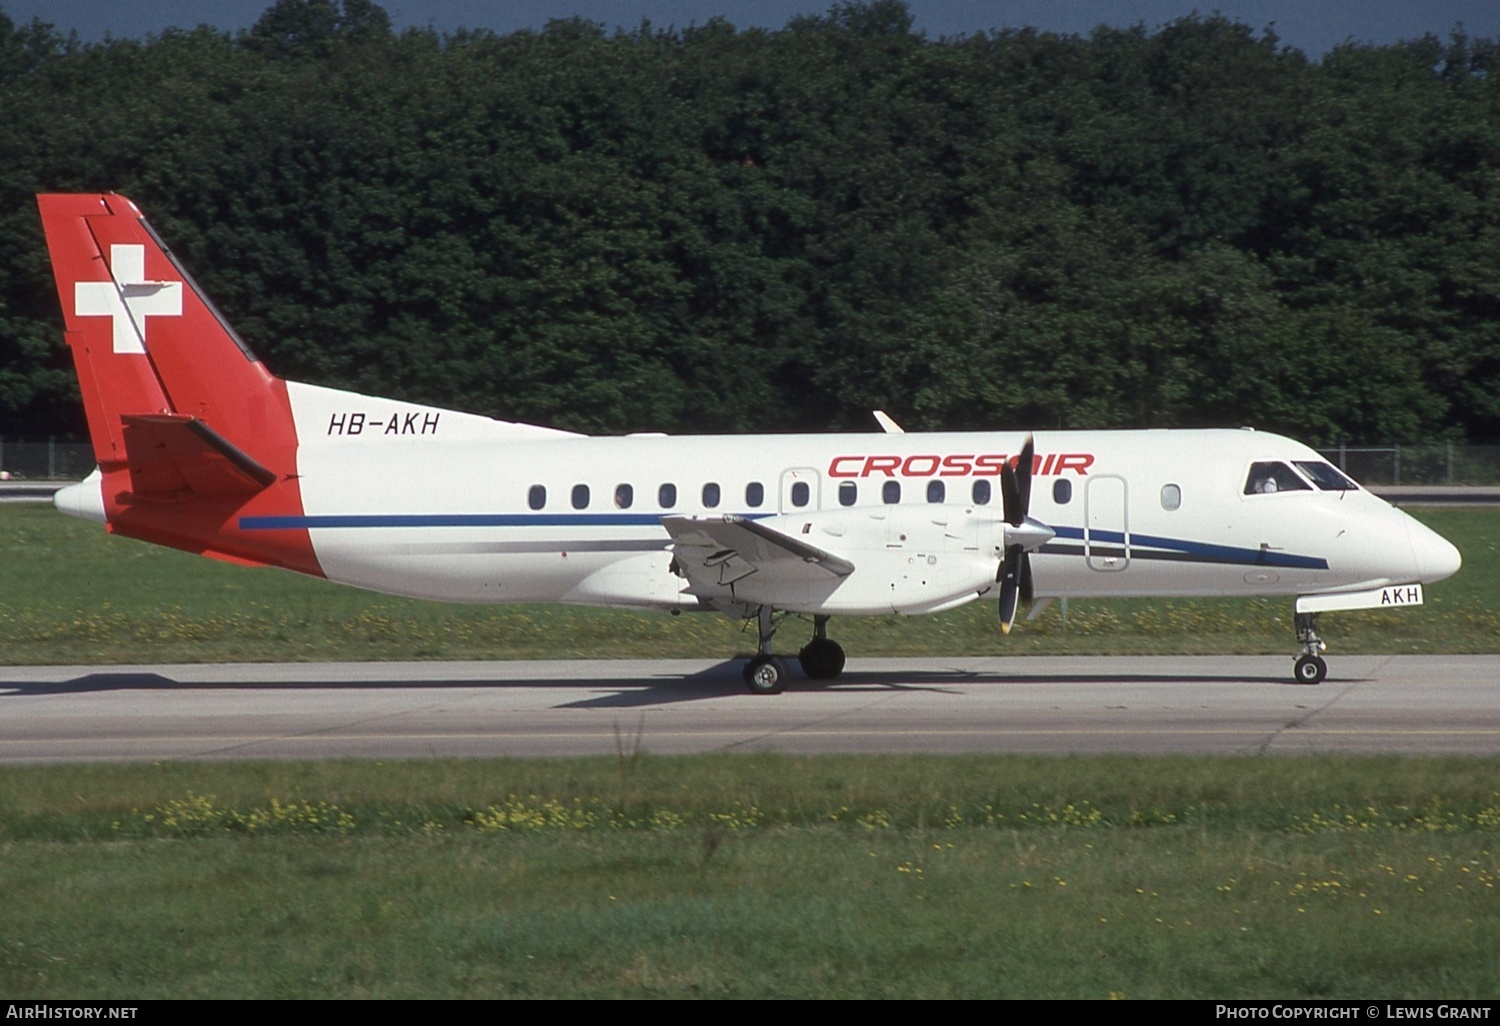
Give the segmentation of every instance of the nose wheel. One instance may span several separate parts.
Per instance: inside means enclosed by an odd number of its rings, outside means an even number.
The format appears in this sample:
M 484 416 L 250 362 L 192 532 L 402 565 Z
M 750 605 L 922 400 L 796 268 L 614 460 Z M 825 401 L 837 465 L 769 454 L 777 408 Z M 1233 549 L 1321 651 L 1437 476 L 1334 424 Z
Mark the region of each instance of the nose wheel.
M 1303 646 L 1303 653 L 1294 663 L 1294 679 L 1298 684 L 1315 685 L 1322 683 L 1327 674 L 1327 664 L 1320 653 L 1326 650 L 1326 645 L 1316 632 L 1316 614 L 1297 613 L 1294 622 L 1298 637 Z
M 1294 668 L 1294 677 L 1299 684 L 1312 685 L 1320 684 L 1326 677 L 1327 671 L 1327 665 L 1325 660 L 1319 656 L 1313 655 L 1303 655 L 1297 659 Z

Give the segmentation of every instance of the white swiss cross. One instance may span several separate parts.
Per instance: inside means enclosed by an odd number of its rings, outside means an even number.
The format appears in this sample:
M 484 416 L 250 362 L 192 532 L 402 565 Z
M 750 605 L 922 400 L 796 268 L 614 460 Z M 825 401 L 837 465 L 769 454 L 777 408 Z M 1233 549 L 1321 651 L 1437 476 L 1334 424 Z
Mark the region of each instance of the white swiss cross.
M 113 281 L 75 283 L 75 312 L 77 316 L 108 316 L 112 318 L 114 353 L 144 354 L 145 317 L 155 315 L 180 316 L 182 312 L 182 286 L 180 282 L 146 281 L 144 270 L 144 246 L 137 244 L 111 245 L 110 265 Z

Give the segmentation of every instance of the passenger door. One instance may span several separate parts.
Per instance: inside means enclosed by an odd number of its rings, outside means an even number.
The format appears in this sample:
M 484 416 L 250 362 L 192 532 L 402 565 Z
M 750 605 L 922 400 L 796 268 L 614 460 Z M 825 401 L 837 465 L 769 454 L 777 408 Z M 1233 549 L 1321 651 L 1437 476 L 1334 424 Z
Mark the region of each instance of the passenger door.
M 1128 516 L 1128 488 L 1126 480 L 1118 475 L 1100 475 L 1089 477 L 1085 489 L 1085 518 L 1084 545 L 1087 564 L 1093 570 L 1104 572 L 1117 572 L 1125 570 L 1130 560 L 1130 538 Z

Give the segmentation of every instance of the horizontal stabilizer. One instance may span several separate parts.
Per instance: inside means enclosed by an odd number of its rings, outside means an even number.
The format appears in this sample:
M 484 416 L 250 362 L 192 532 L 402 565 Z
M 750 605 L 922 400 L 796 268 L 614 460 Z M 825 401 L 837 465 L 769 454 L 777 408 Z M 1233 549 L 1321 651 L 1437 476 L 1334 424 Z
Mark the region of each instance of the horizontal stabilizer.
M 180 413 L 122 415 L 122 420 L 132 494 L 143 499 L 172 499 L 191 493 L 207 496 L 247 496 L 258 492 L 276 482 L 276 474 L 253 459 L 197 418 Z
M 791 584 L 849 576 L 855 569 L 851 562 L 776 529 L 739 516 L 729 515 L 717 517 L 666 516 L 661 521 L 673 540 L 677 563 L 694 584 L 729 585 L 752 574 Z

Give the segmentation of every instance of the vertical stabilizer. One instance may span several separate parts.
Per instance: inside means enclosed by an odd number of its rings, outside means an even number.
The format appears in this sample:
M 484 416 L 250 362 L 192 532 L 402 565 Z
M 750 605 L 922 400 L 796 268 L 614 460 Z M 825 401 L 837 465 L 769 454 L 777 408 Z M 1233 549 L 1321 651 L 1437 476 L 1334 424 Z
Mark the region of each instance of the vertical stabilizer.
M 102 467 L 121 466 L 126 460 L 121 413 L 169 413 L 169 402 L 143 345 L 143 332 L 150 318 L 138 296 L 128 293 L 148 291 L 144 285 L 128 286 L 116 279 L 134 277 L 133 269 L 114 269 L 109 258 L 118 254 L 123 264 L 144 253 L 144 246 L 112 252 L 107 245 L 102 248 L 91 226 L 112 216 L 104 195 L 46 195 L 38 198 L 65 323 L 65 335 L 75 362 L 96 460 Z M 161 294 L 151 298 L 159 303 Z
M 83 386 L 91 434 L 100 464 L 124 460 L 121 415 L 176 413 L 198 418 L 242 450 L 294 441 L 277 428 L 291 429 L 284 385 L 255 358 L 158 238 L 133 203 L 118 194 L 95 195 L 41 195 L 38 200 L 53 265 L 68 338 Z
M 318 574 L 305 531 L 274 537 L 246 537 L 236 527 L 238 515 L 301 511 L 296 467 L 297 439 L 286 386 L 252 354 L 130 201 L 116 194 L 38 195 L 38 202 L 97 462 L 102 503 L 110 529 L 145 540 L 241 561 L 268 563 Z

